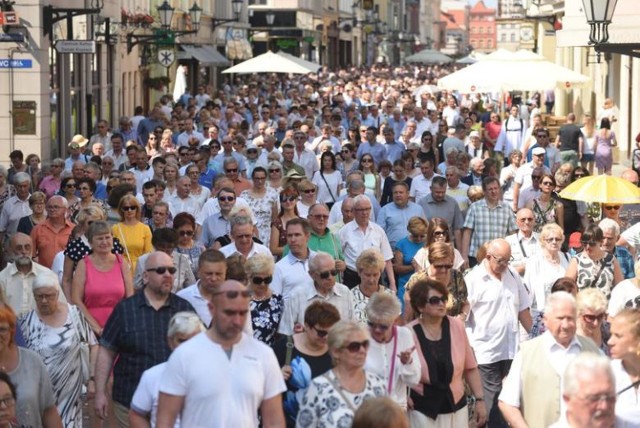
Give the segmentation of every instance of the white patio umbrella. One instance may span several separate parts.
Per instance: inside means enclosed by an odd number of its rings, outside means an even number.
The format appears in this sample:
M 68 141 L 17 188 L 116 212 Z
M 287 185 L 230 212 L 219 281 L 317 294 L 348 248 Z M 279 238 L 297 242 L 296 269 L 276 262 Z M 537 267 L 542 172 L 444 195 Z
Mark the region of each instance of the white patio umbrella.
M 223 71 L 222 74 L 244 74 L 267 73 L 281 73 L 302 74 L 315 73 L 317 69 L 311 69 L 302 65 L 288 57 L 269 51 L 263 54 L 245 61 Z
M 317 72 L 321 67 L 321 65 L 295 56 L 291 54 L 281 51 L 279 51 L 275 54 L 280 55 L 293 61 L 301 65 L 306 68 L 314 70 L 314 72 Z
M 504 51 L 488 55 L 476 63 L 438 80 L 438 88 L 452 90 L 458 90 L 465 93 L 478 92 L 519 90 L 523 91 L 542 90 L 554 88 L 570 88 L 582 86 L 590 81 L 589 77 L 548 61 L 543 57 L 530 51 L 522 51 L 511 53 Z
M 179 65 L 176 70 L 176 77 L 174 82 L 173 97 L 174 102 L 177 102 L 184 93 L 187 87 L 186 74 L 187 73 L 186 66 Z

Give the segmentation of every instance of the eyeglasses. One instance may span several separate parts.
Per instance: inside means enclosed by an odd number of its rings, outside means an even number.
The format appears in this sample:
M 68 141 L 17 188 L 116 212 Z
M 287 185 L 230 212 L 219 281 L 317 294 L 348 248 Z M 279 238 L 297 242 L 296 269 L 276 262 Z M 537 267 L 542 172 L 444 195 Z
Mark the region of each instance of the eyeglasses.
M 524 218 L 519 218 L 518 221 L 523 222 L 533 222 L 534 220 L 534 218 L 532 217 L 528 217 Z
M 252 279 L 253 284 L 257 285 L 264 284 L 271 284 L 273 277 L 271 276 L 264 277 L 254 276 Z
M 609 403 L 612 403 L 616 401 L 616 395 L 614 394 L 600 394 L 596 395 L 589 395 L 581 397 L 577 397 L 580 399 L 588 402 L 591 404 L 595 404 L 600 402 L 601 401 L 605 401 Z
M 434 269 L 444 269 L 448 270 L 453 268 L 453 265 L 451 264 L 443 264 L 439 265 L 433 264 Z
M 606 317 L 606 313 L 602 313 L 597 315 L 589 314 L 582 314 L 582 319 L 590 323 L 595 323 L 596 321 L 601 322 L 603 322 Z
M 616 211 L 620 209 L 622 207 L 619 205 L 613 205 L 611 206 L 604 206 L 603 208 L 606 210 L 616 210 Z
M 535 154 L 532 156 L 539 157 L 543 157 L 546 155 L 543 153 L 539 154 Z
M 5 407 L 11 407 L 15 405 L 15 398 L 11 396 L 7 396 L 9 397 L 0 398 L 0 405 L 2 405 Z
M 301 192 L 308 194 L 315 193 L 316 190 L 314 189 L 303 189 L 305 190 L 301 190 Z
M 532 180 L 540 180 L 542 176 L 540 175 L 531 175 Z
M 371 159 L 362 159 L 361 162 L 364 163 L 371 163 L 374 161 Z
M 541 135 L 536 135 L 536 138 L 548 138 L 548 135 L 544 134 L 539 134 Z
M 62 209 L 66 208 L 62 206 L 57 206 L 54 205 L 50 206 L 46 206 L 47 210 L 54 210 Z
M 194 231 L 179 231 L 179 235 L 185 237 L 183 236 L 188 236 L 190 237 L 194 235 Z
M 448 231 L 435 231 L 434 233 L 433 231 L 433 236 L 446 236 L 448 233 Z
M 545 239 L 545 241 L 548 243 L 558 242 L 562 242 L 564 240 L 559 237 L 550 237 Z
M 46 301 L 50 301 L 55 299 L 56 297 L 57 299 L 57 293 L 49 293 L 45 294 L 34 294 L 34 299 L 37 301 L 41 301 L 39 300 Z
M 154 272 L 159 275 L 163 275 L 164 274 L 168 271 L 171 275 L 175 274 L 177 272 L 177 268 L 172 266 L 161 266 L 159 267 L 146 269 L 147 272 Z
M 508 259 L 504 258 L 500 258 L 493 255 L 487 255 L 493 258 L 498 264 L 508 264 L 508 263 L 513 261 L 514 259 L 512 256 L 509 258 Z
M 90 190 L 90 188 L 86 186 L 83 186 L 79 187 L 79 190 Z
M 365 351 L 369 349 L 369 340 L 365 340 L 361 342 L 351 342 L 345 346 L 343 347 L 352 353 L 356 353 L 359 352 L 362 347 Z
M 333 270 L 322 272 L 321 272 L 318 274 L 321 279 L 327 279 L 333 276 L 336 276 L 338 272 L 336 269 L 333 269 Z
M 229 299 L 235 299 L 241 296 L 245 298 L 248 298 L 252 296 L 252 294 L 250 290 L 244 290 L 240 291 L 234 290 L 229 290 L 227 291 L 221 291 L 215 292 L 212 294 L 213 296 L 222 295 Z
M 311 328 L 316 331 L 317 336 L 322 338 L 328 336 L 328 330 L 326 330 L 318 329 L 317 327 L 313 326 Z
M 222 202 L 232 202 L 235 200 L 235 196 L 221 196 L 217 198 L 219 199 L 218 200 Z
M 584 246 L 595 247 L 599 245 L 600 244 L 596 241 L 581 241 L 581 244 Z
M 541 185 L 549 186 L 553 185 L 553 182 L 549 181 L 544 181 L 540 183 L 542 184 Z
M 361 213 L 370 212 L 371 210 L 371 208 L 358 208 L 353 210 L 357 211 L 355 212 Z
M 253 178 L 253 181 L 261 181 L 266 180 L 266 176 L 263 177 L 257 176 Z
M 123 206 L 122 209 L 122 211 L 136 211 L 137 209 L 137 207 L 135 206 Z
M 372 321 L 368 321 L 367 323 L 370 328 L 374 330 L 379 329 L 377 330 L 386 331 L 392 326 L 389 325 L 371 322 Z
M 286 197 L 281 197 L 280 199 L 282 203 L 288 202 L 292 202 L 297 201 L 298 198 L 295 196 L 284 196 Z
M 315 214 L 317 215 L 312 215 L 312 217 L 320 220 L 324 220 L 329 218 L 329 215 L 319 214 Z
M 236 169 L 226 169 L 225 172 L 228 173 L 236 173 L 238 172 L 238 168 L 234 168 Z
M 439 296 L 431 296 L 427 301 L 427 303 L 433 306 L 435 306 L 441 304 L 446 304 L 448 300 L 448 297 L 443 296 L 437 297 Z
M 269 169 L 269 173 L 273 173 L 280 172 L 280 169 L 276 169 L 278 168 L 274 169 Z

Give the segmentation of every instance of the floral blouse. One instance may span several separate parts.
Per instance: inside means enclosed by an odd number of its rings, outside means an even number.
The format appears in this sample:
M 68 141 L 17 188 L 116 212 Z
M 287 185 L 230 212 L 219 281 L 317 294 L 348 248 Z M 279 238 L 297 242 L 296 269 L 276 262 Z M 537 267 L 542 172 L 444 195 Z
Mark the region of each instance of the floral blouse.
M 277 294 L 273 294 L 267 299 L 259 301 L 252 299 L 250 303 L 251 318 L 254 338 L 261 341 L 269 346 L 273 345 L 279 324 L 282 317 L 284 307 L 284 303 L 282 295 Z
M 370 372 L 365 372 L 366 382 L 363 391 L 356 393 L 352 393 L 341 388 L 333 370 L 313 379 L 310 386 L 306 391 L 301 401 L 296 426 L 300 428 L 314 427 L 323 428 L 351 428 L 355 411 L 365 400 L 376 397 L 387 396 L 383 379 L 377 375 Z

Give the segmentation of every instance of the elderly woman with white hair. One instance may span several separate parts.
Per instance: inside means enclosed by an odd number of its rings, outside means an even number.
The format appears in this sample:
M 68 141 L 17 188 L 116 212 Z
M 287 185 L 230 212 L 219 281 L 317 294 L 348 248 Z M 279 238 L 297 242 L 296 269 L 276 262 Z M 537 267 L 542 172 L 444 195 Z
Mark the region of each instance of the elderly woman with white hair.
M 248 277 L 248 285 L 249 289 L 252 293 L 250 304 L 251 318 L 254 339 L 257 339 L 270 346 L 273 345 L 284 308 L 284 301 L 282 295 L 273 293 L 270 286 L 273 279 L 274 261 L 272 256 L 264 254 L 258 254 L 248 259 L 244 267 Z
M 605 355 L 609 355 L 609 349 L 607 344 L 610 334 L 610 325 L 607 321 L 607 300 L 602 291 L 592 288 L 584 289 L 578 293 L 576 298 L 577 314 L 576 332 L 580 335 L 591 339 Z
M 627 248 L 616 244 L 620 237 L 620 227 L 616 221 L 610 218 L 605 218 L 598 223 L 598 227 L 603 231 L 603 239 L 601 247 L 602 250 L 611 254 L 615 255 L 621 270 L 624 279 L 634 278 L 636 276 L 634 268 L 634 258 Z
M 132 398 L 129 414 L 130 427 L 155 427 L 158 407 L 160 383 L 163 377 L 166 368 L 167 362 L 163 362 L 152 367 L 144 371 Z M 174 351 L 179 345 L 200 333 L 205 332 L 205 327 L 197 314 L 193 312 L 178 312 L 170 319 L 167 334 L 167 340 L 171 351 Z M 180 427 L 179 419 L 174 426 Z
M 90 326 L 77 306 L 59 302 L 58 296 L 60 287 L 57 276 L 50 274 L 38 275 L 34 280 L 32 287 L 36 308 L 22 316 L 18 321 L 27 348 L 39 354 L 50 376 L 56 404 L 64 427 L 82 427 L 82 401 L 81 394 L 83 385 L 87 384 L 90 395 L 94 392 L 93 371 L 93 363 L 97 354 L 97 341 Z M 81 348 L 89 346 L 90 361 Z M 89 368 L 89 373 L 83 373 L 83 365 Z
M 385 382 L 381 377 L 369 370 L 364 369 L 370 342 L 370 335 L 364 326 L 354 321 L 339 321 L 329 330 L 328 337 L 329 350 L 334 366 L 331 370 L 317 377 L 312 380 L 301 401 L 296 426 L 300 428 L 321 427 L 349 427 L 359 406 L 367 399 L 387 395 Z
M 366 307 L 369 331 L 372 339 L 364 368 L 381 377 L 385 382 L 388 394 L 405 412 L 407 408 L 407 387 L 414 387 L 419 383 L 421 375 L 421 368 L 414 338 L 410 329 L 403 326 L 396 326 L 395 323 L 400 315 L 401 307 L 398 299 L 393 294 L 376 292 L 371 296 Z

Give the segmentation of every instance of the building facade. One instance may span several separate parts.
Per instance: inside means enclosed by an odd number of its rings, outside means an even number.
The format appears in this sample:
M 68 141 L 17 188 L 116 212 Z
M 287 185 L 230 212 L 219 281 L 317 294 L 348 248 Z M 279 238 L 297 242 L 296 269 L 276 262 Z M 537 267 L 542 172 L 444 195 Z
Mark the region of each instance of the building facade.
M 470 9 L 469 30 L 469 42 L 473 49 L 477 52 L 489 53 L 495 50 L 497 38 L 496 33 L 496 9 L 489 8 L 480 0 Z

